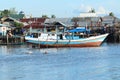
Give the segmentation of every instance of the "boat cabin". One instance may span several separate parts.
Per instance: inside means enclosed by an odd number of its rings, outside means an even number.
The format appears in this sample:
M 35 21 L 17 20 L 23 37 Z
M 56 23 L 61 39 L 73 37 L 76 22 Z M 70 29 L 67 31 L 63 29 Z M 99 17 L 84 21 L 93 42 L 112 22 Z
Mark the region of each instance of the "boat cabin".
M 89 33 L 90 35 L 90 30 L 88 29 L 85 28 L 87 27 L 77 27 L 77 28 L 69 30 L 68 32 L 70 33 L 69 37 L 67 36 L 69 38 L 74 39 L 78 39 L 88 37 Z
M 60 40 L 67 39 L 64 37 L 66 36 L 61 33 L 58 34 L 54 33 L 31 33 L 33 34 L 28 34 L 27 37 L 35 38 L 47 40 L 56 40 L 56 39 Z

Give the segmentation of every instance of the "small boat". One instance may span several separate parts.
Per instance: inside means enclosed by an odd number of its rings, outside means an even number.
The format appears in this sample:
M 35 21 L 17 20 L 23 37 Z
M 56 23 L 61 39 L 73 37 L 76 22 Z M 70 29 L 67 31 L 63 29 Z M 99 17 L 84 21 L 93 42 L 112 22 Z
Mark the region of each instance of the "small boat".
M 105 39 L 109 34 L 108 33 L 95 36 L 96 35 L 92 36 L 85 36 L 83 32 L 82 34 L 80 33 L 85 31 L 82 29 L 74 29 L 72 30 L 67 31 L 69 32 L 63 33 L 42 33 L 42 32 L 37 34 L 35 33 L 34 35 L 26 36 L 25 37 L 26 42 L 30 43 L 37 44 L 42 48 L 50 48 L 54 47 L 52 48 L 65 47 L 97 47 L 101 45 Z

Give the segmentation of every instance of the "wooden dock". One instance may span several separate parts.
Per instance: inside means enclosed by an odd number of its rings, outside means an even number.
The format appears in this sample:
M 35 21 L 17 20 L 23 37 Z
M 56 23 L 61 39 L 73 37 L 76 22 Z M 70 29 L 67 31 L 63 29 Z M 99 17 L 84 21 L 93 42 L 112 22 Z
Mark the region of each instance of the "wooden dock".
M 14 36 L 10 37 L 6 36 L 0 36 L 0 45 L 20 45 L 25 43 L 24 37 L 22 36 Z

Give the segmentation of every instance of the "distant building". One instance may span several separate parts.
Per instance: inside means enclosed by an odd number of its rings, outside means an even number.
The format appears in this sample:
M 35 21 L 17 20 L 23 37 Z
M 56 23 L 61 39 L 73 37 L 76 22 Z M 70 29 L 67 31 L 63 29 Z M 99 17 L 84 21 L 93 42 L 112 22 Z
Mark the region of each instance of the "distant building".
M 23 28 L 27 30 L 28 32 L 31 31 L 32 28 L 32 32 L 37 32 L 41 30 L 43 30 L 41 29 L 45 26 L 44 25 L 45 18 L 26 18 L 24 19 L 19 20 L 24 23 L 28 24 L 29 25 L 25 25 Z
M 44 23 L 46 24 L 50 24 L 55 22 L 59 22 L 63 24 L 65 25 L 63 26 L 70 27 L 68 26 L 73 26 L 73 23 L 71 19 L 73 18 L 49 18 L 51 19 L 46 19 Z
M 79 17 L 98 17 L 96 13 L 80 13 Z
M 14 22 L 21 23 L 23 23 L 18 20 L 14 18 L 10 17 L 3 17 L 1 18 L 0 19 L 1 23 L 7 25 L 8 26 L 15 27 L 14 24 Z M 25 25 L 24 22 L 23 24 Z
M 8 28 L 6 25 L 2 24 L 0 24 L 0 36 L 6 36 L 6 35 Z

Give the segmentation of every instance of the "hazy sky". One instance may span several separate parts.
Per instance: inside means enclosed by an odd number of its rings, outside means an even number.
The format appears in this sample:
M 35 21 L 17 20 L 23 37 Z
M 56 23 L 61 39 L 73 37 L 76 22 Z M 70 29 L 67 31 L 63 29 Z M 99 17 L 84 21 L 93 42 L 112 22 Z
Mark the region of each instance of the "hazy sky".
M 44 14 L 49 16 L 49 17 L 53 14 L 57 16 L 55 17 L 72 17 L 79 16 L 80 12 L 87 12 L 92 8 L 94 8 L 97 13 L 102 14 L 109 14 L 107 13 L 112 12 L 116 15 L 114 16 L 119 16 L 120 14 L 120 0 L 2 0 L 0 5 L 0 10 L 8 9 L 13 8 L 15 8 L 18 12 L 20 11 L 24 11 L 25 14 L 29 15 L 33 14 L 31 15 L 35 17 L 40 17 L 41 15 L 45 15 Z

